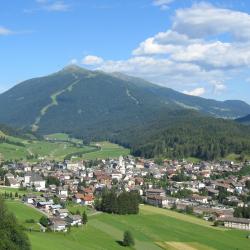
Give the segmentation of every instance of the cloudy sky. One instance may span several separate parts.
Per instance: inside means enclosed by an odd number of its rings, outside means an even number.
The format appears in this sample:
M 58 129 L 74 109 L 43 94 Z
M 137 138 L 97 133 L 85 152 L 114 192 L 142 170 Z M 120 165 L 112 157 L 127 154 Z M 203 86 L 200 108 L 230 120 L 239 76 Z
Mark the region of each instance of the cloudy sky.
M 0 92 L 4 91 L 21 81 L 33 77 L 45 75 L 58 70 L 68 64 L 77 64 L 86 68 L 102 70 L 109 72 L 117 71 L 144 78 L 158 84 L 175 89 L 183 93 L 222 100 L 231 99 L 241 99 L 250 102 L 250 1 L 244 0 L 193 1 L 189 0 L 57 0 L 13 0 L 0 2 Z

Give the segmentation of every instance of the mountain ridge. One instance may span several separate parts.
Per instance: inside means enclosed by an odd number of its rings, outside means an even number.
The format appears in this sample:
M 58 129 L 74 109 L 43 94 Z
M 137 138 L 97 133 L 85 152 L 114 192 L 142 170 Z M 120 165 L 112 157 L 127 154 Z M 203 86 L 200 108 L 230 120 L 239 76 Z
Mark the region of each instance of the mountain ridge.
M 75 66 L 70 66 L 47 76 L 31 79 L 21 83 L 4 93 L 0 95 L 0 122 L 11 126 L 28 130 L 32 129 L 40 135 L 62 132 L 88 141 L 109 140 L 131 148 L 134 155 L 149 157 L 161 154 L 173 157 L 182 157 L 187 155 L 196 156 L 206 159 L 225 155 L 225 152 L 234 152 L 238 153 L 245 149 L 250 151 L 250 129 L 233 121 L 217 119 L 219 117 L 233 118 L 243 116 L 250 113 L 250 105 L 240 101 L 228 101 L 222 102 L 183 94 L 174 90 L 156 85 L 139 78 L 132 77 L 119 73 L 108 74 L 101 71 L 91 71 Z

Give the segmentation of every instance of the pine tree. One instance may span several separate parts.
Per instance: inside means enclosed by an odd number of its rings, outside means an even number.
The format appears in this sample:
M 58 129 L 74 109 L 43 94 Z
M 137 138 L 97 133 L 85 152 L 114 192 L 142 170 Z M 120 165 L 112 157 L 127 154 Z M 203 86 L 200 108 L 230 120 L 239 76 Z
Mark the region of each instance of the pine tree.
M 82 215 L 82 222 L 83 224 L 87 224 L 88 220 L 88 218 L 86 212 L 84 211 Z
M 130 231 L 126 231 L 124 232 L 123 245 L 126 246 L 134 246 L 135 242 L 134 243 L 134 239 Z

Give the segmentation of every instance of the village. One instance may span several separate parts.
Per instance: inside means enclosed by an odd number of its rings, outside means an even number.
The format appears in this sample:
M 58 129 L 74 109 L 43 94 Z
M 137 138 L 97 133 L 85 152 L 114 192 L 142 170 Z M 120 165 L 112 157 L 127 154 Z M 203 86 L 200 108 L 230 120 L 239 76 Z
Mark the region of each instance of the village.
M 84 224 L 83 217 L 79 212 L 70 213 L 65 204 L 69 203 L 88 208 L 97 213 L 95 209 L 95 199 L 101 194 L 102 190 L 115 188 L 118 193 L 123 190 L 128 192 L 135 191 L 141 196 L 140 204 L 147 204 L 165 209 L 171 209 L 180 212 L 194 215 L 205 220 L 214 221 L 215 226 L 221 225 L 231 228 L 250 230 L 250 223 L 249 214 L 244 217 L 236 213 L 237 209 L 248 209 L 250 202 L 250 175 L 247 171 L 250 167 L 250 162 L 237 163 L 225 161 L 190 163 L 186 161 L 168 160 L 160 162 L 130 156 L 124 157 L 120 156 L 119 159 L 114 159 L 74 162 L 69 160 L 61 162 L 50 162 L 46 161 L 34 164 L 28 163 L 9 163 L 2 166 L 3 173 L 1 182 L 1 186 L 13 188 L 17 192 L 21 190 L 27 190 L 26 194 L 19 197 L 25 204 L 41 211 L 48 220 L 49 229 L 53 231 L 67 231 L 70 226 L 78 226 Z

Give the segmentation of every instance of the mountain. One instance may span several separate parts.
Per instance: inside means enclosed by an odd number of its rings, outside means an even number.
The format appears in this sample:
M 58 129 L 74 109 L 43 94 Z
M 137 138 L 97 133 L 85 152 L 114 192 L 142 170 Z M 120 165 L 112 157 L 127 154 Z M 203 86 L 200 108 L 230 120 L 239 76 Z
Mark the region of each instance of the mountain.
M 237 122 L 244 124 L 250 124 L 250 113 L 249 115 L 236 119 Z
M 82 130 L 91 130 L 99 124 L 110 123 L 110 119 L 115 119 L 116 124 L 111 125 L 118 128 L 122 122 L 122 127 L 126 127 L 126 123 L 130 123 L 131 118 L 135 123 L 150 119 L 154 119 L 155 113 L 164 112 L 181 109 L 194 110 L 217 117 L 232 118 L 236 118 L 241 117 L 250 113 L 250 105 L 240 101 L 227 101 L 223 102 L 186 95 L 170 89 L 155 85 L 141 79 L 124 75 L 119 73 L 109 74 L 98 71 L 91 71 L 75 66 L 69 66 L 58 72 L 44 77 L 31 79 L 23 82 L 17 85 L 8 91 L 0 95 L 0 122 L 17 127 L 26 128 L 32 126 L 33 130 L 36 130 L 42 133 L 48 133 L 57 131 Z
M 249 114 L 250 105 L 240 100 L 234 100 L 218 101 L 211 99 L 205 99 L 205 98 L 188 95 L 181 93 L 172 89 L 151 84 L 142 79 L 129 76 L 119 73 L 113 73 L 113 75 L 121 79 L 134 83 L 134 84 L 139 83 L 144 84 L 144 86 L 148 86 L 150 91 L 156 94 L 160 98 L 167 104 L 174 104 L 186 109 L 196 110 L 202 113 L 211 115 L 215 117 L 230 119 L 239 118 L 241 114 Z
M 219 147 L 225 142 L 224 137 L 231 135 L 231 142 L 239 146 L 227 148 L 226 151 L 242 151 L 241 145 L 250 134 L 248 129 L 232 121 L 225 121 L 213 117 L 222 117 L 231 118 L 240 117 L 250 113 L 250 105 L 240 101 L 227 101 L 223 102 L 186 95 L 165 87 L 158 86 L 144 80 L 119 73 L 108 74 L 100 71 L 91 71 L 75 66 L 69 66 L 55 73 L 44 77 L 35 78 L 22 82 L 6 92 L 0 95 L 0 122 L 19 128 L 33 131 L 43 135 L 58 132 L 63 132 L 90 140 L 111 140 L 132 148 L 133 152 L 138 155 L 152 156 L 163 153 L 170 154 L 164 151 L 164 145 L 174 152 L 186 150 L 185 154 L 196 155 L 199 150 L 206 149 L 206 140 L 211 141 L 211 147 L 208 151 L 216 151 L 220 150 L 219 155 L 223 155 L 225 150 Z M 185 145 L 194 149 L 192 153 L 182 147 L 176 148 L 176 145 Z M 200 143 L 199 145 L 191 138 L 196 138 Z M 193 148 L 196 144 L 202 148 Z M 186 138 L 186 143 L 179 136 Z

